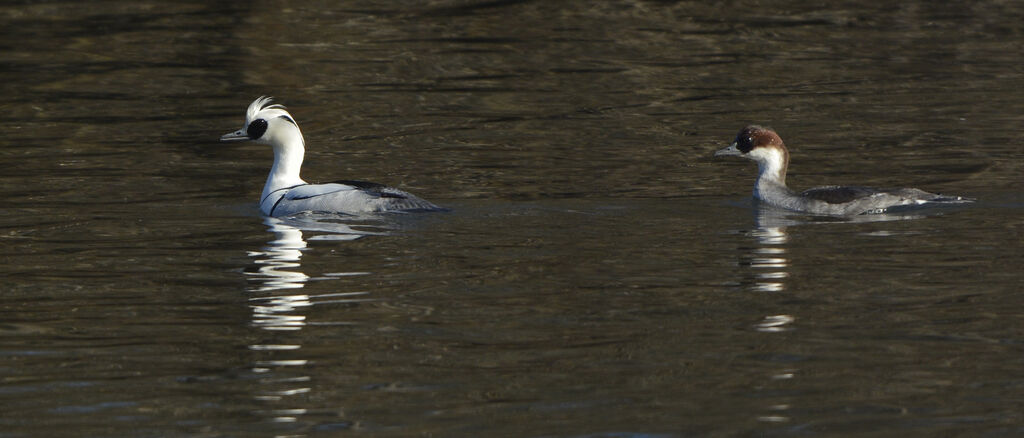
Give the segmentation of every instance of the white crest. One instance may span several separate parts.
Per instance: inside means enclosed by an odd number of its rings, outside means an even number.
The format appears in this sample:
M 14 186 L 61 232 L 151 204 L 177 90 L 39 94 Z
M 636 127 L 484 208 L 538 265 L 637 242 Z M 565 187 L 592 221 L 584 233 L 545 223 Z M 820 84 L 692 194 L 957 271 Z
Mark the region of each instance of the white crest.
M 262 112 L 269 112 L 261 117 L 268 119 L 279 116 L 284 115 L 288 116 L 291 120 L 290 114 L 285 109 L 285 107 L 279 104 L 272 104 L 273 98 L 268 96 L 261 96 L 252 102 L 247 109 L 245 126 L 248 126 L 251 122 L 259 117 Z

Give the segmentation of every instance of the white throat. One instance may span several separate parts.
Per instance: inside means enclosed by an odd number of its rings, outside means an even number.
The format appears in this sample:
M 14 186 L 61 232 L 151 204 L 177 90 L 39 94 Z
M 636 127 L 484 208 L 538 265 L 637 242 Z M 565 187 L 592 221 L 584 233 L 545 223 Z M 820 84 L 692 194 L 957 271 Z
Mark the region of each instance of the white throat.
M 785 185 L 785 181 L 788 162 L 785 151 L 775 147 L 759 147 L 749 153 L 750 158 L 757 162 L 759 169 L 758 180 Z
M 261 200 L 266 198 L 271 193 L 280 189 L 306 183 L 300 177 L 300 171 L 304 156 L 304 141 L 301 133 L 297 126 L 285 120 L 276 118 L 270 122 L 267 133 L 260 141 L 271 145 L 274 152 L 274 161 L 261 196 Z
M 758 177 L 754 189 L 754 196 L 759 199 L 768 200 L 792 193 L 787 187 L 785 182 L 788 163 L 788 154 L 785 150 L 775 147 L 759 147 L 752 150 L 747 157 L 757 162 L 759 170 Z

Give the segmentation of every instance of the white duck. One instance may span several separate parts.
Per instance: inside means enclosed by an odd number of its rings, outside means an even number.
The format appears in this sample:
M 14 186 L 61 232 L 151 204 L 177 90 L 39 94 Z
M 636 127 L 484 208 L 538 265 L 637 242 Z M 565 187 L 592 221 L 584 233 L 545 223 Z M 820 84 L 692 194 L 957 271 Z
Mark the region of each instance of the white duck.
M 309 184 L 299 177 L 304 155 L 304 139 L 295 121 L 283 106 L 271 103 L 272 98 L 263 96 L 251 103 L 247 109 L 244 128 L 222 136 L 220 141 L 244 141 L 249 140 L 272 146 L 274 153 L 274 161 L 260 199 L 260 209 L 263 214 L 274 217 L 291 215 L 305 211 L 315 212 L 353 214 L 396 211 L 437 211 L 445 209 L 404 191 L 376 183 L 348 180 L 325 184 Z

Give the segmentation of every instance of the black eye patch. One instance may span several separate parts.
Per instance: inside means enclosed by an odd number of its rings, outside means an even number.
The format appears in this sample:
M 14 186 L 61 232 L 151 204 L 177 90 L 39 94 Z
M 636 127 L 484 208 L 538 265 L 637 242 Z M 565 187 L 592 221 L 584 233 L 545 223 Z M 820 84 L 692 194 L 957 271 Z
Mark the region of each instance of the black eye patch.
M 268 125 L 267 121 L 263 119 L 258 119 L 251 122 L 248 126 L 246 130 L 248 137 L 253 140 L 260 138 L 264 134 L 267 129 Z
M 741 133 L 735 140 L 737 147 L 741 152 L 746 153 L 750 152 L 753 148 L 753 138 L 748 135 L 744 135 Z

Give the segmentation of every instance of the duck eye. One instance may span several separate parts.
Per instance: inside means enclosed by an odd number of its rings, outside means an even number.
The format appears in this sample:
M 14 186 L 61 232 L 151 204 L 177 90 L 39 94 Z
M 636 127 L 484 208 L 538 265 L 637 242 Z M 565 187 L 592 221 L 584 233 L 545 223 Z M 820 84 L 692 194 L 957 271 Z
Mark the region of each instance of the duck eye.
M 268 125 L 267 121 L 263 119 L 258 119 L 251 122 L 248 126 L 246 130 L 248 137 L 253 140 L 260 138 L 264 134 L 267 129 Z
M 747 136 L 741 136 L 743 135 L 737 137 L 736 143 L 737 149 L 739 149 L 742 153 L 746 153 L 750 152 L 753 148 L 753 137 Z

